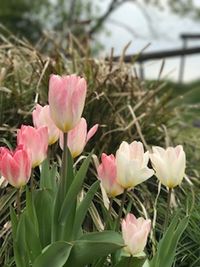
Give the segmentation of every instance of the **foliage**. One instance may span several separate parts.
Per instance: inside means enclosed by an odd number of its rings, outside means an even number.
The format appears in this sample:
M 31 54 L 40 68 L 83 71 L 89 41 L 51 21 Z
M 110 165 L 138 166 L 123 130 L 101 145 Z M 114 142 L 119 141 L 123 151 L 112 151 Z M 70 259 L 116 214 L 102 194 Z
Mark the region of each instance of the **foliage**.
M 72 33 L 80 38 L 84 38 L 84 34 L 89 35 L 89 31 L 87 34 L 87 29 L 92 27 L 91 21 L 94 20 L 94 16 L 95 12 L 99 7 L 90 0 L 83 1 L 79 0 L 71 1 L 55 0 L 57 1 L 43 0 L 39 1 L 21 0 L 16 1 L 12 0 L 10 1 L 2 0 L 1 3 L 0 18 L 0 22 L 3 26 L 7 27 L 10 31 L 21 37 L 25 37 L 32 41 L 36 42 L 41 38 L 43 31 L 53 31 L 59 33 L 63 36 L 67 36 L 69 32 L 69 26 Z
M 119 234 L 115 232 L 111 231 L 87 234 L 83 234 L 82 225 L 83 221 L 94 195 L 99 187 L 99 182 L 95 183 L 88 192 L 77 210 L 77 193 L 81 190 L 82 184 L 90 162 L 91 156 L 87 157 L 74 177 L 70 177 L 73 173 L 72 160 L 68 159 L 67 170 L 67 175 L 61 178 L 60 182 L 55 184 L 55 178 L 56 172 L 50 168 L 47 162 L 44 162 L 43 167 L 46 169 L 42 171 L 45 177 L 42 178 L 49 184 L 44 186 L 44 181 L 40 183 L 40 187 L 31 194 L 28 188 L 26 190 L 26 206 L 19 218 L 11 208 L 11 219 L 13 232 L 14 250 L 15 263 L 17 267 L 27 267 L 31 261 L 32 266 L 38 267 L 47 265 L 53 267 L 71 266 L 72 263 L 78 266 L 83 266 L 94 261 L 99 257 L 103 257 L 124 246 Z M 72 182 L 67 188 L 62 185 L 67 183 L 66 179 Z M 45 209 L 41 207 L 41 203 L 45 204 Z M 63 188 L 68 189 L 66 192 L 63 192 Z M 88 197 L 91 193 L 93 197 Z M 61 214 L 64 209 L 65 214 Z

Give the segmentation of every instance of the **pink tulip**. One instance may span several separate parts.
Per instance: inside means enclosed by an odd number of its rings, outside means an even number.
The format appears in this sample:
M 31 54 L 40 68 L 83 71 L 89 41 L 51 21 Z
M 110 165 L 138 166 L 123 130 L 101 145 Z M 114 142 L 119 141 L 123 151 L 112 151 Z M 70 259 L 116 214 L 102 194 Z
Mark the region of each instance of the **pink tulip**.
M 147 219 L 147 220 L 141 217 L 137 219 L 136 219 L 134 215 L 129 213 L 126 217 L 122 222 L 122 234 L 126 248 L 127 252 L 134 256 L 142 252 L 143 252 L 147 242 L 147 238 L 150 231 L 151 225 L 151 220 Z
M 49 145 L 53 144 L 54 143 L 58 140 L 60 131 L 56 126 L 53 121 L 50 115 L 49 105 L 45 105 L 43 108 L 41 105 L 37 104 L 35 109 L 32 113 L 33 121 L 35 128 L 40 128 L 38 127 L 46 126 L 48 129 L 48 141 Z
M 87 143 L 92 137 L 96 132 L 98 128 L 98 124 L 95 124 L 87 133 L 87 123 L 85 119 L 83 118 L 81 118 L 80 122 L 77 124 L 75 128 L 68 132 L 68 135 L 67 144 L 73 158 L 74 158 L 80 155 L 82 152 L 84 148 Z M 60 136 L 60 146 L 62 150 L 63 148 L 63 133 L 61 133 Z
M 116 179 L 117 174 L 116 161 L 114 155 L 106 155 L 104 152 L 101 157 L 101 159 L 102 163 L 98 166 L 97 171 L 99 179 L 100 180 L 103 187 L 108 195 L 108 196 L 113 197 L 114 197 L 123 193 L 124 189 L 118 183 Z
M 31 126 L 26 126 L 22 125 L 20 129 L 17 132 L 17 142 L 19 146 L 21 143 L 30 155 L 32 163 L 33 168 L 41 164 L 43 160 L 47 157 L 48 141 L 48 131 L 47 127 L 40 127 L 37 129 Z
M 75 75 L 60 76 L 58 75 L 51 75 L 49 83 L 49 99 L 50 113 L 53 120 L 58 128 L 64 132 L 67 132 L 72 129 L 77 125 L 80 120 L 83 110 L 85 102 L 86 94 L 86 87 L 87 87 L 85 79 Z
M 22 145 L 21 145 L 17 147 L 17 149 L 13 152 L 5 149 L 1 155 L 1 172 L 3 176 L 3 178 L 7 180 L 11 185 L 17 188 L 20 188 L 26 184 L 29 180 L 31 173 L 31 161 L 29 155 Z

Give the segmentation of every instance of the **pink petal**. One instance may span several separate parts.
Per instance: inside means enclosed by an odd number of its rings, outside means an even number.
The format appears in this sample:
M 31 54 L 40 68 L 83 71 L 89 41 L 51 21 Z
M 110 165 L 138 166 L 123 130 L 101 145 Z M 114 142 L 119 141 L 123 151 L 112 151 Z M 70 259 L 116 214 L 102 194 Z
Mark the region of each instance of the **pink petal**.
M 91 139 L 98 129 L 99 125 L 97 124 L 96 124 L 88 131 L 87 136 L 86 143 Z

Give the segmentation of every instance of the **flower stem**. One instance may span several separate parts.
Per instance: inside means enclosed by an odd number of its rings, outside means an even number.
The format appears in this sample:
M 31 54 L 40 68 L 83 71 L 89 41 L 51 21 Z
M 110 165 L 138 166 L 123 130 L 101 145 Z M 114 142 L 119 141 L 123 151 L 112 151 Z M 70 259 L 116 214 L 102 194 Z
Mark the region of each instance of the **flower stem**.
M 132 254 L 129 258 L 128 265 L 128 267 L 131 267 L 131 263 L 133 256 L 132 258 Z
M 16 205 L 18 217 L 20 215 L 21 211 L 21 199 L 22 187 L 20 187 L 19 189 L 18 187 L 16 198 Z
M 109 220 L 111 217 L 111 212 L 113 201 L 113 197 L 111 197 L 110 200 L 108 211 L 107 217 L 105 223 L 105 230 L 106 230 L 108 226 Z
M 170 206 L 171 200 L 172 188 L 169 188 L 167 200 L 167 207 L 165 219 L 164 226 L 164 231 L 165 231 L 168 225 L 169 221 Z
M 31 174 L 30 183 L 31 193 L 33 193 L 34 187 L 34 169 L 31 170 Z
M 65 184 L 63 184 L 63 190 L 65 190 L 67 181 L 66 174 L 67 176 L 67 163 L 68 155 L 67 140 L 67 133 L 63 133 L 63 141 L 64 139 L 63 146 L 62 162 L 61 171 L 61 183 L 64 183 L 65 181 Z
M 125 189 L 123 194 L 122 197 L 121 206 L 120 207 L 118 216 L 116 226 L 116 231 L 119 231 L 120 221 L 121 220 L 124 206 L 127 194 L 127 189 Z

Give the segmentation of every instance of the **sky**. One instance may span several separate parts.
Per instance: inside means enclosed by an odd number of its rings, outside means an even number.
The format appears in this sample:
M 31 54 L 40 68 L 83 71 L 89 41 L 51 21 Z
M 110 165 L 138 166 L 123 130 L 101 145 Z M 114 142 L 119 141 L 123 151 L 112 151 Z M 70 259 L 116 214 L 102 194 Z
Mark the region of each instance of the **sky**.
M 196 33 L 200 34 L 200 21 L 195 21 L 187 17 L 181 18 L 177 15 L 171 13 L 167 8 L 163 12 L 154 7 L 150 6 L 138 6 L 132 3 L 128 2 L 119 7 L 116 11 L 114 11 L 106 23 L 104 32 L 100 35 L 99 40 L 104 44 L 104 49 L 100 54 L 102 55 L 109 54 L 113 46 L 116 55 L 120 55 L 125 45 L 131 41 L 131 44 L 127 50 L 127 54 L 137 53 L 139 52 L 148 45 L 148 48 L 144 51 L 155 51 L 180 48 L 182 47 L 182 42 L 179 36 L 182 33 Z M 192 80 L 200 79 L 200 54 L 186 57 L 186 61 L 184 77 L 184 81 L 188 82 Z M 180 64 L 180 58 L 174 58 L 165 60 L 165 66 L 161 76 L 164 78 L 176 81 L 178 80 Z M 162 59 L 156 61 L 146 62 L 144 66 L 145 78 L 158 78 L 160 67 L 162 63 Z M 106 9 L 110 1 L 108 0 L 102 0 L 98 2 L 102 12 Z M 200 40 L 195 41 L 193 40 L 188 42 L 188 47 L 200 46 Z M 200 1 L 195 0 L 197 4 L 200 5 Z

